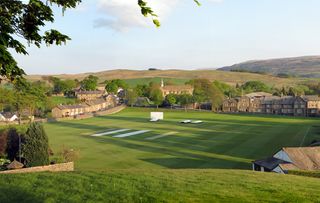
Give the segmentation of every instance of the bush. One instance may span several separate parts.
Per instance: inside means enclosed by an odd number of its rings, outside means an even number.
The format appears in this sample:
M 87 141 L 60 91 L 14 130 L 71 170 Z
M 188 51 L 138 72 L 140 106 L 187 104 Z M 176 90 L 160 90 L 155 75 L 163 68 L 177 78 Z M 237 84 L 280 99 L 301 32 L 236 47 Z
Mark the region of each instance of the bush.
M 41 166 L 50 164 L 49 163 L 49 149 L 48 138 L 44 130 L 42 125 L 39 123 L 31 123 L 27 131 L 25 136 L 24 141 L 22 148 L 22 153 L 26 163 L 24 164 L 28 167 Z
M 17 129 L 13 128 L 12 128 L 8 130 L 7 137 L 7 149 L 6 147 L 7 158 L 12 161 L 15 159 L 20 160 L 19 153 L 19 142 L 23 143 L 24 137 L 24 136 L 18 133 Z
M 6 130 L 4 130 L 0 132 L 0 157 L 4 157 L 6 153 L 7 149 L 8 135 L 8 131 Z

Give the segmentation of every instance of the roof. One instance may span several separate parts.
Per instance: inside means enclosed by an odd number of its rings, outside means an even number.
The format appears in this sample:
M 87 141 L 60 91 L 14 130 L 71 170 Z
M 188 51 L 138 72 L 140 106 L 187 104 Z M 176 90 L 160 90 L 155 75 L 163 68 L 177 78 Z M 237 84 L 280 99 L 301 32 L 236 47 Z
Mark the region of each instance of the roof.
M 59 105 L 55 107 L 61 109 L 59 110 L 70 109 L 74 109 L 85 108 L 86 106 L 87 105 L 80 104 L 78 105 Z
M 94 100 L 88 101 L 85 103 L 90 106 L 94 105 L 98 105 L 101 104 L 106 103 L 106 100 L 104 99 L 98 99 Z
M 20 169 L 24 167 L 25 166 L 21 163 L 15 160 L 14 161 L 10 163 L 7 167 L 7 169 Z
M 279 165 L 283 171 L 295 170 L 299 170 L 298 169 L 294 164 L 290 163 L 282 163 L 284 164 L 279 164 Z
M 15 113 L 7 112 L 5 113 L 0 113 L 0 117 L 2 117 L 2 116 L 7 119 L 10 119 L 14 117 L 15 116 L 17 115 Z
M 301 96 L 302 99 L 306 101 L 320 101 L 320 97 L 317 95 L 304 95 L 306 96 Z
M 265 159 L 259 160 L 257 160 L 253 162 L 255 164 L 263 167 L 267 169 L 272 170 L 276 168 L 279 164 L 283 164 L 288 163 L 288 162 L 272 157 L 270 157 Z
M 244 96 L 251 97 L 267 97 L 272 96 L 272 94 L 265 92 L 255 92 L 247 94 Z
M 89 91 L 80 91 L 82 90 L 76 92 L 77 95 L 82 95 L 97 94 L 103 94 L 106 92 L 101 90 Z
M 167 86 L 161 87 L 162 90 L 169 91 L 189 91 L 195 89 L 190 85 L 169 85 Z
M 301 170 L 320 170 L 320 147 L 318 146 L 316 147 L 309 147 L 289 148 L 284 148 L 282 149 L 289 157 L 297 168 Z

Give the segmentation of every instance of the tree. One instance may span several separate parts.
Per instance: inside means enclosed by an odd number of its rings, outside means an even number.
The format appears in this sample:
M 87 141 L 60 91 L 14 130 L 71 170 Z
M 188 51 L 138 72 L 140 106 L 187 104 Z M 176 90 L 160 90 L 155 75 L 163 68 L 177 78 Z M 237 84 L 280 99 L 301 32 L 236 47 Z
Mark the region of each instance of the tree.
M 141 97 L 148 97 L 149 99 L 150 95 L 150 87 L 149 89 L 148 85 L 144 84 L 142 85 L 138 84 L 135 89 L 135 92 L 136 90 L 138 96 Z
M 137 94 L 135 90 L 128 90 L 126 94 L 126 96 L 127 104 L 131 106 L 132 108 L 135 103 L 136 103 L 138 95 Z
M 98 83 L 98 77 L 91 75 L 89 75 L 89 76 L 85 78 L 85 79 L 81 81 L 81 89 L 89 91 L 91 90 L 92 91 L 97 89 Z
M 49 147 L 48 138 L 44 130 L 43 126 L 39 123 L 31 123 L 25 135 L 24 140 L 22 147 L 22 154 L 24 158 L 26 163 L 25 163 L 27 167 L 39 166 L 48 165 L 49 163 Z
M 1 35 L 0 44 L 0 81 L 8 79 L 12 81 L 16 79 L 22 78 L 25 74 L 24 70 L 18 67 L 17 63 L 9 51 L 9 49 L 13 49 L 17 53 L 27 55 L 28 53 L 25 46 L 22 41 L 27 41 L 29 45 L 32 44 L 40 48 L 42 44 L 50 45 L 54 44 L 59 45 L 65 44 L 71 38 L 53 29 L 42 32 L 41 28 L 44 28 L 49 23 L 54 23 L 54 15 L 52 10 L 52 6 L 61 6 L 63 14 L 66 9 L 75 8 L 82 0 L 48 0 L 46 4 L 41 0 L 31 0 L 27 3 L 22 0 L 0 0 L 0 31 Z M 159 27 L 160 23 L 157 16 L 144 0 L 138 0 L 138 5 L 140 6 L 142 15 L 146 17 L 151 16 L 154 24 Z M 199 5 L 198 0 L 193 0 Z
M 249 81 L 247 82 L 241 86 L 242 89 L 247 92 L 261 92 L 259 91 L 266 92 L 270 92 L 271 90 L 271 88 L 264 83 L 260 81 Z
M 166 100 L 167 102 L 171 107 L 171 109 L 173 105 L 176 104 L 177 100 L 176 101 L 176 96 L 174 94 L 170 94 L 166 96 Z
M 118 90 L 118 85 L 117 84 L 112 82 L 108 82 L 105 87 L 105 88 L 108 93 L 117 94 Z
M 187 107 L 188 105 L 193 103 L 194 102 L 193 99 L 192 95 L 188 94 L 181 94 L 180 96 L 179 94 L 178 100 L 181 105 L 185 108 L 185 111 L 187 111 Z
M 0 31 L 1 35 L 0 46 L 0 76 L 4 79 L 8 79 L 12 81 L 15 79 L 21 78 L 25 73 L 17 64 L 8 49 L 13 49 L 17 53 L 26 55 L 28 54 L 25 47 L 19 39 L 25 39 L 29 44 L 33 44 L 40 48 L 42 43 L 49 45 L 52 44 L 60 45 L 71 39 L 70 38 L 56 30 L 51 29 L 43 33 L 39 30 L 49 22 L 54 22 L 54 16 L 51 8 L 51 3 L 63 7 L 63 10 L 70 8 L 75 8 L 77 4 L 81 2 L 81 0 L 50 0 L 50 4 L 46 4 L 39 0 L 31 0 L 27 3 L 25 3 L 21 0 L 2 0 L 0 3 Z
M 162 105 L 163 100 L 164 100 L 162 92 L 159 88 L 156 88 L 152 90 L 150 94 L 150 98 L 154 103 L 157 107 L 158 108 L 161 103 Z
M 8 130 L 7 137 L 7 147 L 6 149 L 7 157 L 10 161 L 14 161 L 12 160 L 16 159 L 20 161 L 21 158 L 20 153 L 21 148 L 21 144 L 23 141 L 24 140 L 23 137 L 16 129 L 12 128 Z
M 216 86 L 213 84 L 212 83 L 211 93 L 211 97 L 212 111 L 216 111 L 220 108 L 222 104 L 224 99 L 224 95 L 222 91 Z

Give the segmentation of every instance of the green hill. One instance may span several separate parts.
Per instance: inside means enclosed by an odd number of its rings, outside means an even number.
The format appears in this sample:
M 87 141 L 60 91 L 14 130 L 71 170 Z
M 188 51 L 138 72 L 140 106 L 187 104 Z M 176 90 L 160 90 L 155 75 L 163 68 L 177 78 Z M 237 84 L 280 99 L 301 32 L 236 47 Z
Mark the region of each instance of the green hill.
M 63 79 L 77 79 L 81 80 L 91 74 L 99 77 L 99 81 L 102 82 L 106 80 L 115 79 L 123 79 L 128 81 L 128 83 L 132 85 L 137 84 L 146 84 L 151 81 L 160 81 L 161 77 L 174 83 L 179 84 L 183 83 L 188 80 L 192 79 L 201 78 L 205 78 L 211 80 L 211 81 L 218 80 L 232 85 L 241 84 L 251 80 L 256 80 L 261 81 L 271 86 L 277 86 L 281 87 L 285 85 L 289 85 L 287 86 L 298 84 L 306 81 L 311 79 L 301 78 L 282 78 L 269 75 L 251 73 L 241 72 L 230 72 L 218 70 L 157 70 L 153 71 L 145 70 L 112 70 L 108 71 L 96 72 L 91 73 L 73 74 L 53 75 Z M 33 81 L 37 80 L 41 80 L 46 77 L 42 75 L 30 75 L 26 77 Z
M 270 73 L 274 75 L 284 75 L 284 74 L 297 76 L 301 77 L 316 78 L 320 78 L 320 56 L 304 56 L 306 57 L 283 58 L 279 59 L 261 60 L 249 61 L 241 63 L 219 69 L 219 70 L 230 71 L 242 71 L 257 72 Z
M 236 170 L 116 170 L 101 172 L 45 173 L 30 174 L 0 175 L 0 202 L 31 202 L 35 203 L 40 202 L 316 202 L 320 200 L 320 195 L 319 191 L 320 183 L 319 179 L 289 175 L 284 175 Z

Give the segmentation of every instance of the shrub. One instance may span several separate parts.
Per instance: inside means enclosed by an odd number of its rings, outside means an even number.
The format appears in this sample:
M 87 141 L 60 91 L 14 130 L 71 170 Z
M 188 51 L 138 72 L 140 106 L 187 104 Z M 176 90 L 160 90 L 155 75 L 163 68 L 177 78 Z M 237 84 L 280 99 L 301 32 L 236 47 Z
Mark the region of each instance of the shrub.
M 24 139 L 23 135 L 19 134 L 17 130 L 18 129 L 12 128 L 8 130 L 7 137 L 7 145 L 6 150 L 7 154 L 7 158 L 12 161 L 15 159 L 20 160 L 19 153 L 19 149 L 20 141 L 22 144 Z
M 7 148 L 8 136 L 8 131 L 6 130 L 4 130 L 0 132 L 0 157 L 4 157 L 6 153 Z
M 25 163 L 27 167 L 39 166 L 48 165 L 49 163 L 49 149 L 48 138 L 44 130 L 42 125 L 39 123 L 31 123 L 25 135 L 24 143 L 23 144 L 22 149 L 22 153 L 26 163 Z

